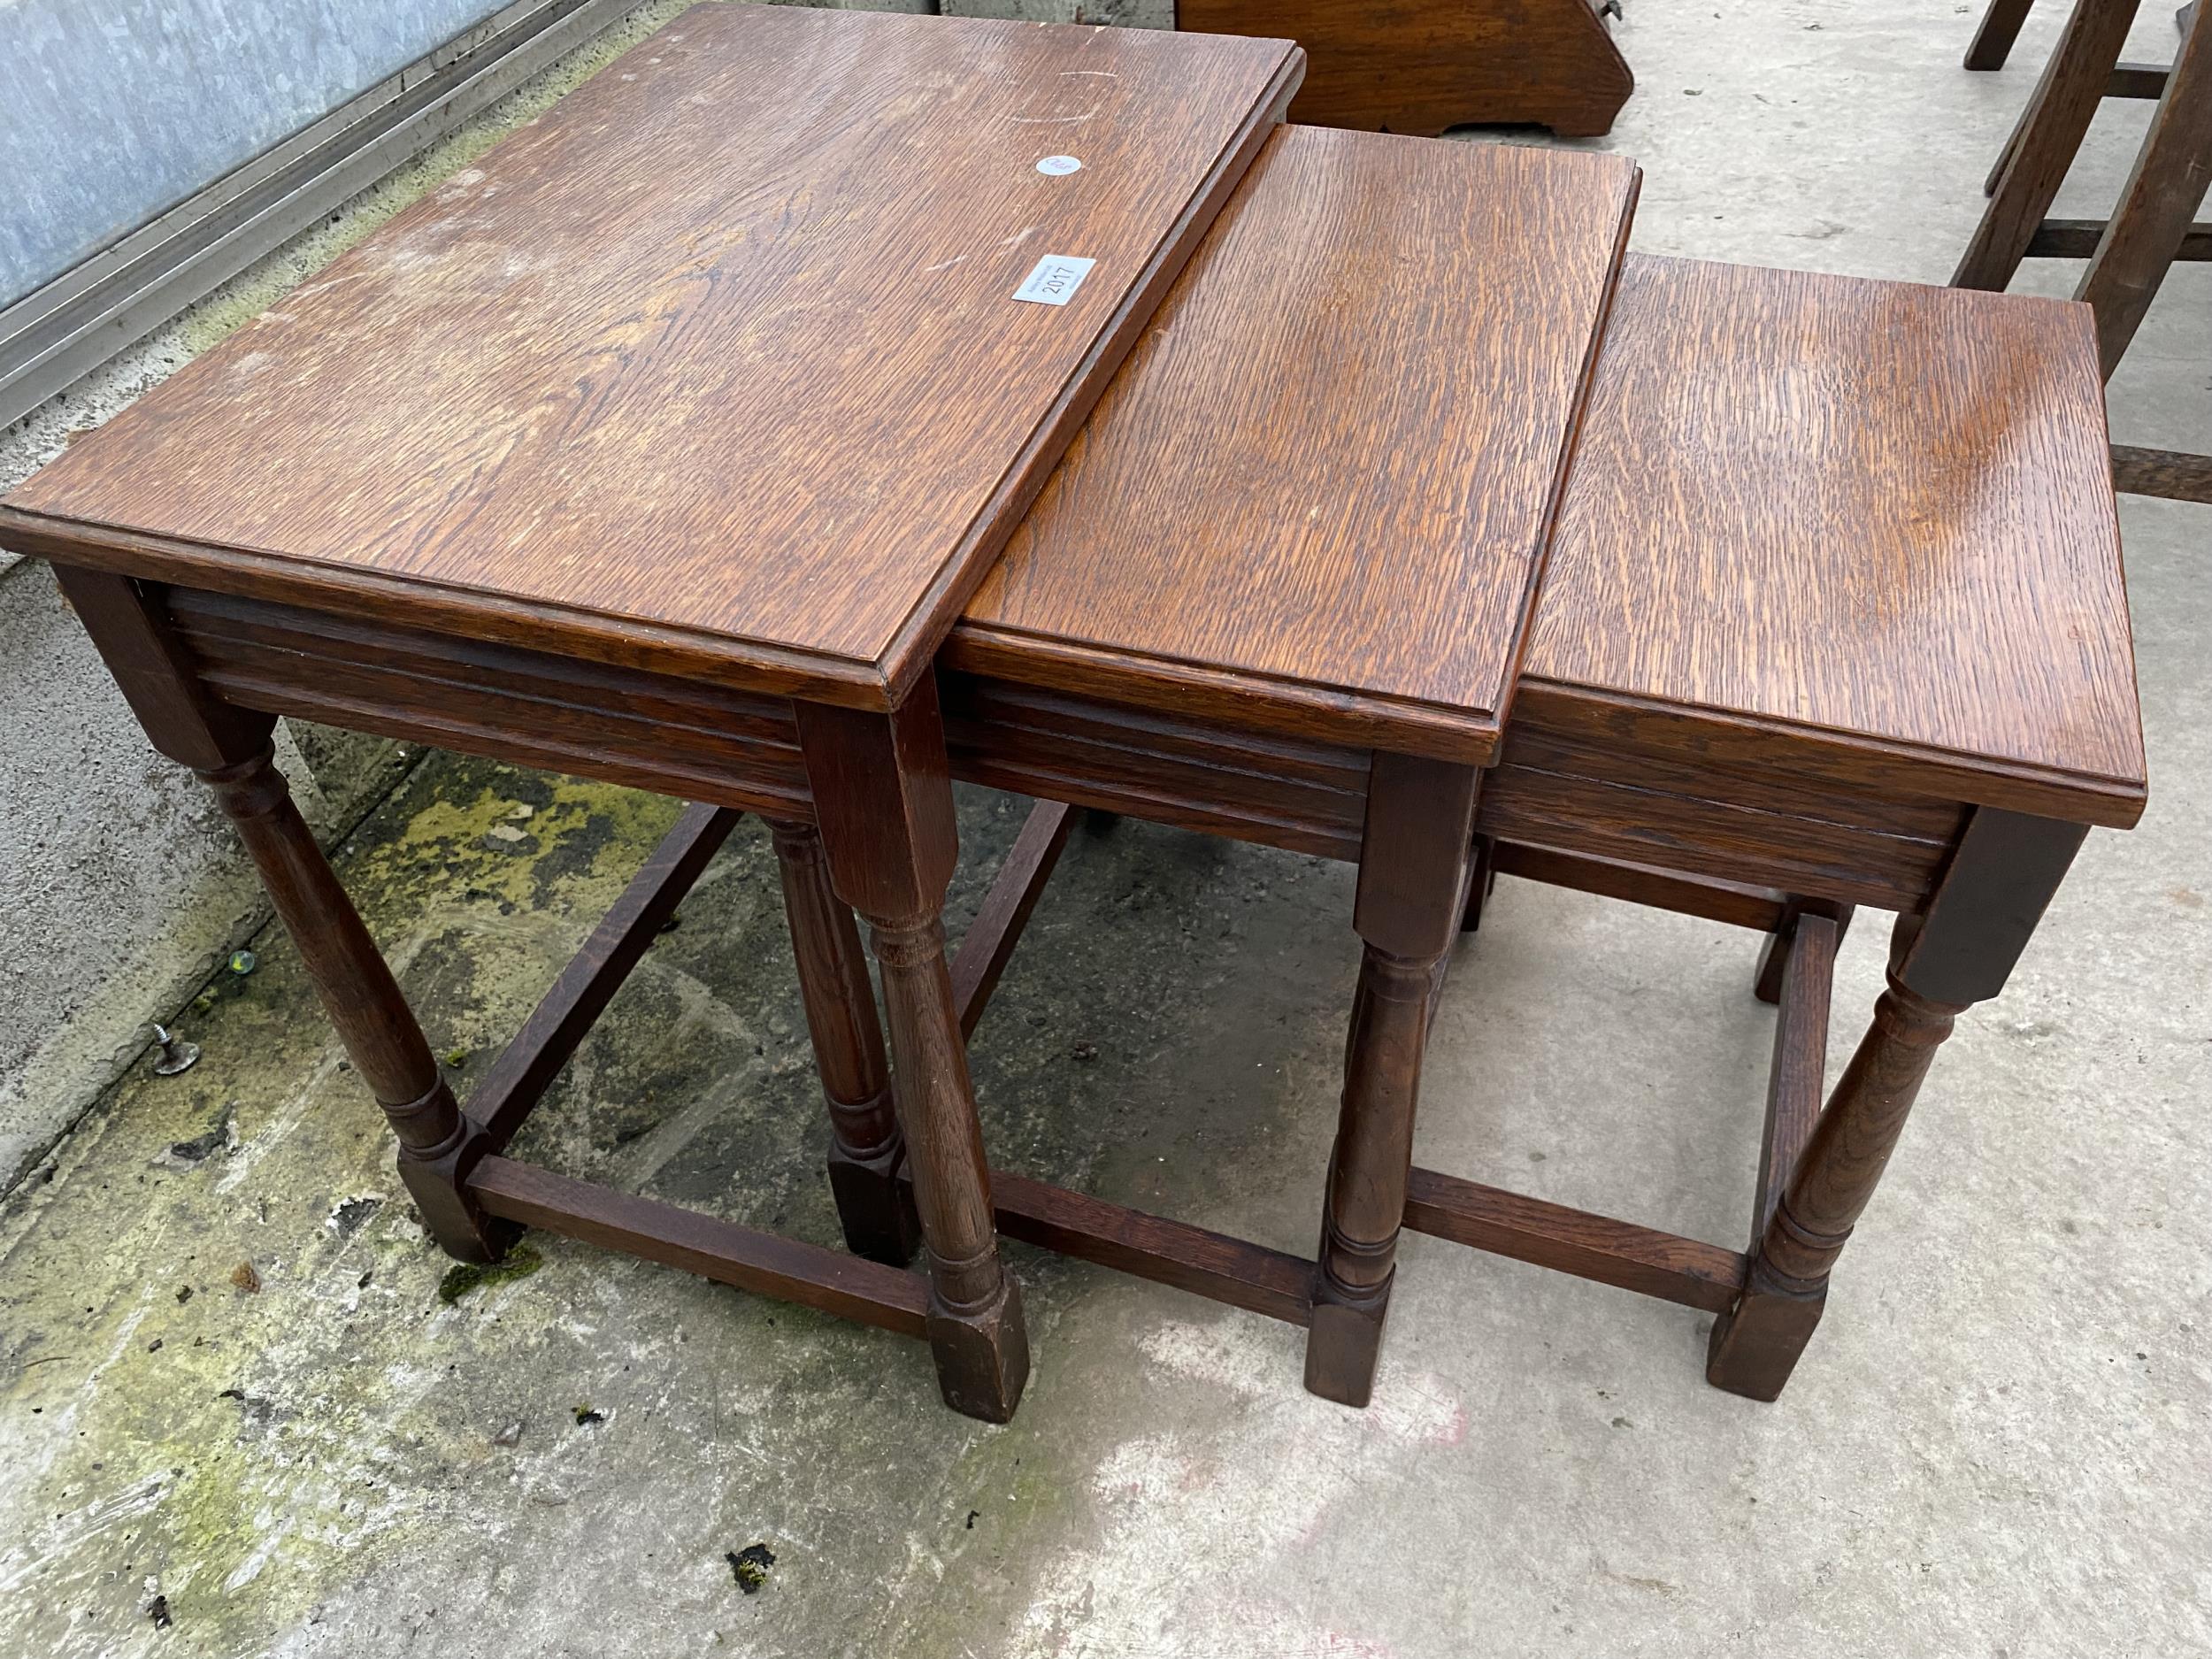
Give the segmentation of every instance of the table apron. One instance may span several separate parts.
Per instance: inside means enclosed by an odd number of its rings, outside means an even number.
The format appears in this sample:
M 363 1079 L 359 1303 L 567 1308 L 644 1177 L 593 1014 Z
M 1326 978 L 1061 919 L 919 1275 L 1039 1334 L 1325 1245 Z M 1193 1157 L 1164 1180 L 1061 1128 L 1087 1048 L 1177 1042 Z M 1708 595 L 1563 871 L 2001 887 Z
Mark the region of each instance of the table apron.
M 814 814 L 790 702 L 672 676 L 241 597 L 172 588 L 166 595 L 168 612 L 202 679 L 227 699 L 243 706 L 552 771 L 568 772 L 710 805 L 738 808 L 779 821 L 811 821 Z
M 166 608 L 207 684 L 241 705 L 802 823 L 815 817 L 789 702 L 680 678 L 239 597 L 173 588 Z M 1965 818 L 1959 803 L 1825 780 L 1779 756 L 1770 765 L 1707 764 L 1647 745 L 1520 718 L 1481 792 L 1477 829 L 1497 841 L 1808 897 L 1912 910 L 1932 892 Z M 1371 755 L 1364 749 L 1279 735 L 966 673 L 940 676 L 952 772 L 964 781 L 1347 862 L 1360 858 Z
M 1701 764 L 1666 749 L 1559 734 L 1532 722 L 1509 730 L 1502 763 L 1485 776 L 1476 828 L 1498 841 L 1837 903 L 1915 910 L 1932 892 L 1966 820 L 1962 803 L 1831 780 L 1780 756 L 1769 764 Z M 960 674 L 943 675 L 948 735 L 955 776 L 995 787 L 1352 863 L 1362 852 L 1369 751 L 1225 727 L 1217 721 Z

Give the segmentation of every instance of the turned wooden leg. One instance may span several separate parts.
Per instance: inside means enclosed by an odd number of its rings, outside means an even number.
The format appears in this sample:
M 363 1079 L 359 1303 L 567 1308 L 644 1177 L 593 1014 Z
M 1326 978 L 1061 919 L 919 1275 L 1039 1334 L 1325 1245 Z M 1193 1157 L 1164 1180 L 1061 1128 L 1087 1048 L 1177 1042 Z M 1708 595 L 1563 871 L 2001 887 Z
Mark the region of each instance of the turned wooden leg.
M 772 826 L 803 1001 L 832 1125 L 828 1177 L 849 1248 L 861 1256 L 901 1266 L 912 1260 L 921 1237 L 908 1185 L 900 1179 L 907 1152 L 895 1110 L 871 982 L 852 911 L 833 891 L 818 831 L 811 825 L 780 823 Z
M 1972 815 L 1926 913 L 1900 918 L 1893 941 L 1887 989 L 1878 1001 L 1873 1021 L 1822 1113 L 1753 1255 L 1746 1287 L 1734 1309 L 1717 1321 L 1709 1348 L 1708 1380 L 1724 1390 L 1767 1402 L 1778 1398 L 1823 1314 L 1831 1271 L 1891 1156 L 1936 1052 L 1961 1011 L 2000 991 L 2085 833 L 2084 826 L 1981 808 Z
M 883 972 L 886 1002 L 906 1119 L 913 1140 L 914 1195 L 925 1239 L 932 1289 L 929 1331 L 945 1400 L 953 1409 L 993 1423 L 1010 1420 L 1025 1381 L 1030 1360 L 1018 1286 L 999 1261 L 985 1155 L 945 957 L 942 927 L 934 918 L 917 926 L 871 918 L 871 947 Z
M 389 969 L 302 818 L 265 744 L 260 752 L 231 766 L 200 772 L 238 830 L 356 1070 L 373 1091 L 399 1140 L 398 1168 L 429 1232 L 449 1253 L 467 1262 L 496 1260 L 513 1230 L 484 1215 L 465 1189 L 469 1169 L 491 1148 L 482 1127 L 462 1112 Z
M 1371 777 L 1354 922 L 1365 945 L 1349 1031 L 1340 1124 L 1328 1172 L 1304 1381 L 1309 1391 L 1348 1405 L 1364 1406 L 1371 1397 L 1406 1198 L 1421 1065 L 1438 970 L 1459 929 L 1479 773 L 1471 767 L 1378 753 Z
M 209 785 L 236 828 L 355 1067 L 383 1109 L 400 1141 L 399 1171 L 430 1233 L 449 1253 L 467 1261 L 495 1260 L 513 1230 L 484 1214 L 466 1189 L 468 1171 L 490 1148 L 482 1127 L 463 1114 L 390 971 L 304 823 L 274 762 L 269 739 L 273 719 L 225 704 L 197 681 L 186 656 L 136 585 L 125 579 L 66 569 L 58 572 L 66 593 L 157 748 L 189 766 Z
M 1347 1405 L 1365 1406 L 1371 1399 L 1392 1285 L 1409 1172 L 1421 1056 L 1427 1033 L 1433 959 L 1397 958 L 1369 943 L 1364 949 L 1350 1029 L 1347 1071 L 1338 1131 L 1328 1169 L 1314 1310 L 1305 1363 L 1305 1386 L 1310 1392 Z
M 897 711 L 886 715 L 810 703 L 795 704 L 833 889 L 869 923 L 872 951 L 880 964 L 897 1095 L 930 1284 L 927 1328 L 944 1399 L 955 1410 L 991 1422 L 1010 1420 L 1026 1379 L 1030 1358 L 1018 1286 L 999 1261 L 987 1164 L 944 949 L 941 910 L 958 850 L 934 680 L 926 677 Z
M 1709 1350 L 1709 1381 L 1732 1392 L 1770 1402 L 1778 1397 L 1824 1310 L 1829 1273 L 1885 1169 L 1939 1046 L 1948 1035 L 1962 1005 L 1935 1002 L 1901 983 L 1893 971 L 1869 1030 L 1823 1112 L 1755 1256 L 1746 1288 L 1735 1309 L 1717 1323 Z

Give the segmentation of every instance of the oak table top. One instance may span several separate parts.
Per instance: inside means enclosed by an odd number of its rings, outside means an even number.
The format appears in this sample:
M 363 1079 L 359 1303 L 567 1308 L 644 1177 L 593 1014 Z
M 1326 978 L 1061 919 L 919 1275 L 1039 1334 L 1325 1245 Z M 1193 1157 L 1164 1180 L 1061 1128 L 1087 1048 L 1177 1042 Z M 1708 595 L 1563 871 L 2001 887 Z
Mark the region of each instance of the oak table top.
M 1479 763 L 1495 750 L 1573 431 L 1637 193 L 1638 169 L 1620 158 L 1290 127 L 1270 142 L 967 610 L 947 650 L 950 665 L 1313 734 Z
M 1288 42 L 719 4 L 693 9 L 37 474 L 0 508 L 0 542 L 74 563 L 879 710 L 896 704 L 1297 87 L 1304 58 Z M 1096 262 L 1041 303 L 1014 297 L 1047 257 Z
M 2132 825 L 2144 807 L 2146 769 L 2092 313 L 2069 303 L 1787 271 L 1632 256 L 1624 268 L 1528 647 L 1523 690 L 1570 686 L 1636 707 L 1693 710 L 1713 730 L 1763 731 L 1808 750 L 1851 749 L 1862 765 L 1907 767 L 1971 803 L 2108 826 Z

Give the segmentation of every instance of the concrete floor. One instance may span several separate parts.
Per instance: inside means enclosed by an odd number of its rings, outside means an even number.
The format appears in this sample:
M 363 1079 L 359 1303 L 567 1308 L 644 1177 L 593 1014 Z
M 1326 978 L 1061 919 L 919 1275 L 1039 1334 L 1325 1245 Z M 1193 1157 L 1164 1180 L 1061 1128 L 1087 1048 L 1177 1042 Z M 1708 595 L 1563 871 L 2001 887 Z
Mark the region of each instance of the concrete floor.
M 1356 1414 L 1302 1394 L 1295 1331 L 1018 1248 L 1038 1367 L 1018 1422 L 989 1430 L 941 1411 L 919 1348 L 549 1237 L 533 1238 L 534 1271 L 442 1302 L 445 1269 L 397 1200 L 386 1134 L 326 1035 L 280 934 L 199 1014 L 206 1058 L 180 1079 L 134 1073 L 0 1214 L 0 1654 L 895 1655 L 1358 1658 L 1474 1654 L 2170 1655 L 2212 1650 L 2212 856 L 2205 509 L 2131 500 L 2124 508 L 2154 793 L 2142 826 L 2093 838 L 2004 998 L 1962 1022 L 1838 1277 L 1828 1317 L 1783 1402 L 1762 1408 L 1704 1386 L 1703 1317 L 1417 1238 L 1408 1241 L 1378 1403 Z M 1310 1245 L 1353 967 L 1343 870 L 1127 823 L 1076 842 L 977 1039 L 975 1069 L 999 1163 L 1292 1248 Z M 1941 280 L 1979 208 L 1978 183 L 2059 21 L 2044 5 L 2005 75 L 1960 72 L 1971 10 L 1895 0 L 1633 0 L 1621 36 L 1641 84 L 1607 146 L 1643 159 L 1642 249 Z M 1509 882 L 1454 975 L 1424 1091 L 1423 1163 L 1726 1242 L 1745 1228 L 1770 1016 L 1747 995 L 1753 942 L 1720 928 Z M 818 1121 L 764 836 L 740 833 L 526 1133 L 524 1152 L 560 1168 L 831 1241 Z M 465 1086 L 672 817 L 666 803 L 572 781 L 442 757 L 419 769 L 344 849 L 341 867 Z M 2111 395 L 2121 439 L 2212 449 L 2208 273 L 2177 271 Z M 2132 153 L 2142 111 L 2109 105 L 2060 211 L 2101 213 Z M 1838 1067 L 1878 987 L 1883 918 L 1864 918 L 1839 964 Z M 1010 839 L 1018 805 L 979 794 L 963 803 L 974 865 Z M 741 1595 L 726 1555 L 760 1542 L 777 1557 L 760 1594 Z M 2133 57 L 2170 50 L 2164 16 L 2147 19 Z M 2074 271 L 2051 265 L 2021 283 L 2061 292 Z

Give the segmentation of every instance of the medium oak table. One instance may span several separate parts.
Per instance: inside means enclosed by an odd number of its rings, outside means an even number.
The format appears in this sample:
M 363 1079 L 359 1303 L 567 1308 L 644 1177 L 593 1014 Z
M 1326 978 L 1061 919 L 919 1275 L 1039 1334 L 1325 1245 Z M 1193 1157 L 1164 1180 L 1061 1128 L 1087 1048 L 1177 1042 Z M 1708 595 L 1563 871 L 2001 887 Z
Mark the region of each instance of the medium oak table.
M 1410 1124 L 1431 985 L 1459 930 L 1483 771 L 1495 762 L 1563 480 L 1638 192 L 1640 173 L 1624 159 L 1289 127 L 1271 142 L 969 609 L 941 661 L 977 678 L 946 687 L 956 764 L 965 776 L 1033 795 L 1218 828 L 1359 861 L 1354 924 L 1364 944 L 1347 1064 L 1346 1120 L 1330 1175 L 1318 1271 L 1272 1264 L 1278 1279 L 1310 1279 L 1309 1386 L 1356 1404 L 1368 1398 L 1391 1278 Z M 1345 819 L 1298 832 L 1315 806 Z M 1202 816 L 1166 807 L 1185 790 Z
M 157 749 L 201 773 L 235 822 L 357 1066 L 395 1126 L 403 1179 L 439 1243 L 465 1259 L 495 1256 L 514 1222 L 557 1227 L 930 1340 L 947 1402 L 986 1419 L 1010 1416 L 1028 1368 L 1018 1293 L 1001 1266 L 939 919 L 957 846 L 932 658 L 947 628 L 1297 88 L 1303 57 L 1290 42 L 713 4 L 689 12 L 30 480 L 0 508 L 0 546 L 48 557 Z M 882 967 L 904 1143 L 883 1088 L 849 1112 L 836 1185 L 858 1247 L 903 1263 L 919 1227 L 926 1279 L 565 1180 L 501 1153 L 642 943 L 594 946 L 463 1111 L 395 982 L 272 767 L 269 732 L 278 712 L 607 778 L 770 818 L 797 914 L 857 910 Z M 709 812 L 668 857 L 694 874 L 729 822 Z

